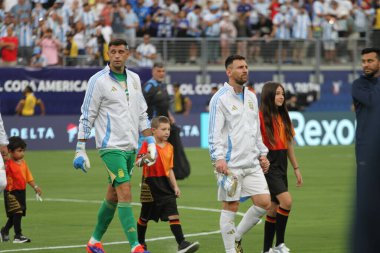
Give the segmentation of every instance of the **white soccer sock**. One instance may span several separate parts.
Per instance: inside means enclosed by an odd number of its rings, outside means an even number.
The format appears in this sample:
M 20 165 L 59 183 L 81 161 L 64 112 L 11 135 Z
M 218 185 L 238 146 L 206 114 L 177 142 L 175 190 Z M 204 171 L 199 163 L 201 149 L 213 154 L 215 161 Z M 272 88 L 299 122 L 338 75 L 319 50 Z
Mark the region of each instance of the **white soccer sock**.
M 226 252 L 227 253 L 236 253 L 235 248 L 235 232 L 236 232 L 234 220 L 235 218 L 236 212 L 235 212 L 224 210 L 221 211 L 220 220 L 220 228 L 225 248 Z
M 244 215 L 242 219 L 236 229 L 235 239 L 236 241 L 240 241 L 243 235 L 247 232 L 260 221 L 261 217 L 266 213 L 266 210 L 260 207 L 252 205 L 247 211 Z
M 89 241 L 90 245 L 91 244 L 99 243 L 100 241 L 97 240 L 93 237 L 91 237 Z

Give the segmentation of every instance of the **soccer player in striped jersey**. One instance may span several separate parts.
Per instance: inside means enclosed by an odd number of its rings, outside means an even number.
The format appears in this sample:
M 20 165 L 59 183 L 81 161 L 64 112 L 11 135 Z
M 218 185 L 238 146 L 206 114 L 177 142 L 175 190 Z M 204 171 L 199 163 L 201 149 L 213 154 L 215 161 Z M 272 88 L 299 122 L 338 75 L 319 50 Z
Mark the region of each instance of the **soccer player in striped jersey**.
M 265 225 L 264 242 L 264 252 L 271 252 L 270 249 L 272 246 L 274 237 L 276 234 L 276 243 L 273 249 L 273 253 L 287 253 L 289 250 L 284 243 L 286 226 L 292 203 L 292 199 L 288 189 L 287 169 L 288 159 L 289 159 L 294 169 L 294 172 L 297 179 L 297 186 L 302 186 L 303 182 L 302 176 L 296 158 L 293 147 L 293 141 L 294 131 L 285 103 L 285 91 L 283 87 L 280 83 L 272 82 L 267 82 L 264 86 L 261 94 L 260 117 L 260 127 L 264 143 L 270 151 L 267 156 L 270 162 L 270 167 L 268 171 L 265 175 L 271 195 L 272 204 L 270 209 L 267 213 Z
M 152 119 L 151 123 L 153 135 L 155 138 L 158 156 L 156 161 L 153 165 L 148 154 L 147 142 L 143 142 L 142 146 L 137 157 L 136 165 L 140 167 L 143 166 L 143 175 L 140 199 L 142 205 L 139 219 L 137 224 L 138 236 L 140 244 L 144 245 L 145 249 L 147 248 L 145 241 L 145 236 L 149 220 L 160 221 L 169 221 L 170 228 L 175 238 L 178 245 L 178 253 L 189 253 L 197 251 L 199 247 L 199 242 L 187 242 L 183 234 L 176 202 L 176 197 L 180 197 L 180 190 L 177 184 L 173 169 L 173 147 L 168 141 L 170 133 L 170 119 L 164 116 L 159 116 Z

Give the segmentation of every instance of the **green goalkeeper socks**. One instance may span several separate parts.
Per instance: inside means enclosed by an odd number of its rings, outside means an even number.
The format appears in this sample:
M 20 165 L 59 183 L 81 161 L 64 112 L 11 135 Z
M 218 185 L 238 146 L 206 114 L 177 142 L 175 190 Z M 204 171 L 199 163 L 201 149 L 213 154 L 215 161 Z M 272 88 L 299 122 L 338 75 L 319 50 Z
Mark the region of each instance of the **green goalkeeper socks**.
M 119 218 L 121 222 L 123 229 L 127 237 L 132 248 L 139 244 L 137 236 L 137 233 L 136 222 L 133 215 L 131 204 L 128 202 L 119 202 L 117 206 L 118 206 L 118 210 Z
M 118 204 L 109 202 L 106 200 L 104 200 L 98 212 L 98 220 L 94 231 L 92 237 L 98 241 L 101 241 L 102 238 L 113 218 L 115 213 L 116 207 L 116 205 Z

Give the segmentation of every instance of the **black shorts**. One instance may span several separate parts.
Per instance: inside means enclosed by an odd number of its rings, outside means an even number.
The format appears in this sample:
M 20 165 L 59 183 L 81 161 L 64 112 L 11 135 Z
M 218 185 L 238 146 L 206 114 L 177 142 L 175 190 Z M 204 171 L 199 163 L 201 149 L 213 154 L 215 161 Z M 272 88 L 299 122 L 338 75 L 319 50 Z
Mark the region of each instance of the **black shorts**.
M 153 220 L 157 222 L 160 220 L 163 221 L 168 221 L 170 216 L 176 215 L 180 214 L 178 212 L 177 205 L 175 197 L 174 198 L 170 198 L 163 200 L 156 201 L 150 202 L 143 202 L 142 205 L 140 214 L 140 218 L 143 220 Z
M 4 190 L 4 200 L 7 217 L 13 217 L 14 214 L 21 213 L 24 217 L 26 214 L 26 191 L 24 190 L 18 190 L 10 191 Z
M 270 167 L 268 173 L 265 175 L 271 196 L 272 201 L 276 203 L 280 203 L 276 197 L 276 196 L 284 192 L 288 191 L 287 168 L 287 150 L 270 150 L 267 156 L 270 163 Z

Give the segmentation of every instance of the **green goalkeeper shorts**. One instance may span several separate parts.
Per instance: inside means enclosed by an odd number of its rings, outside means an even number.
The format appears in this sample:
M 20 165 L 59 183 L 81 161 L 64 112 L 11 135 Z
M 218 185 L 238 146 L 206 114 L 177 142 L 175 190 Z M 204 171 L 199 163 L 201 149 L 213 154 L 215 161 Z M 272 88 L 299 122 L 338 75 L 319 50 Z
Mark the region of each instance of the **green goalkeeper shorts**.
M 136 153 L 135 151 L 110 150 L 100 150 L 99 152 L 100 156 L 105 163 L 108 174 L 108 179 L 109 183 L 115 187 L 123 183 L 128 182 L 131 180 L 132 171 L 134 166 Z

